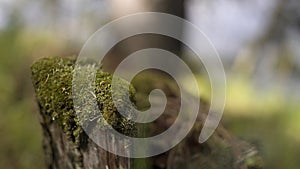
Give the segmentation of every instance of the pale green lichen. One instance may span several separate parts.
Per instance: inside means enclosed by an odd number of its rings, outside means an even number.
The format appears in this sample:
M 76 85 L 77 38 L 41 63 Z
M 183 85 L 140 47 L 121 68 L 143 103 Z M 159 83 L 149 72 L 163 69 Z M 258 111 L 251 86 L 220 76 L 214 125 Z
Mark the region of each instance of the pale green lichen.
M 39 104 L 41 113 L 57 123 L 67 135 L 75 141 L 78 139 L 79 135 L 83 133 L 82 125 L 84 125 L 85 120 L 90 120 L 95 117 L 97 123 L 93 127 L 99 126 L 104 127 L 103 120 L 91 110 L 86 114 L 79 117 L 86 117 L 83 120 L 78 118 L 74 108 L 72 92 L 72 84 L 75 62 L 75 58 L 70 58 L 53 57 L 49 58 L 44 58 L 37 61 L 31 66 L 32 74 L 32 78 L 36 93 L 37 100 Z M 99 70 L 96 74 L 95 87 L 94 91 L 98 105 L 98 107 L 103 117 L 113 128 L 122 133 L 131 136 L 136 134 L 136 127 L 134 123 L 120 115 L 117 111 L 111 97 L 111 86 L 112 76 L 108 73 Z M 120 79 L 120 85 L 118 85 L 118 96 L 122 100 L 123 91 L 126 91 L 121 87 L 126 87 L 121 83 L 129 83 Z M 129 113 L 131 113 L 126 102 L 122 103 L 121 107 Z M 130 85 L 130 99 L 133 100 L 134 90 Z

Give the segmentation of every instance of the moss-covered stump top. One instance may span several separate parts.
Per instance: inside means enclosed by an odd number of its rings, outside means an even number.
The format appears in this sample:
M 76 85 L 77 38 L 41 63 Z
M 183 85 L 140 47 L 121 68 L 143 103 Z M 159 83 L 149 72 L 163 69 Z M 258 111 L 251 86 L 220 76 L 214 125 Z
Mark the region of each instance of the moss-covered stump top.
M 75 62 L 75 58 L 68 58 L 52 57 L 50 58 L 44 58 L 37 61 L 31 66 L 32 74 L 32 78 L 36 93 L 37 100 L 39 104 L 42 115 L 48 117 L 48 119 L 56 122 L 69 137 L 76 139 L 83 131 L 82 126 L 85 122 L 79 119 L 74 109 L 72 90 L 72 85 Z M 102 116 L 113 128 L 122 133 L 130 136 L 135 135 L 136 131 L 135 124 L 120 115 L 115 107 L 111 97 L 111 86 L 112 76 L 108 73 L 98 70 L 96 74 L 95 84 L 95 88 L 94 92 L 97 99 L 99 109 L 102 114 Z M 97 123 L 92 127 L 103 127 L 103 119 L 101 119 L 99 115 L 95 115 L 91 110 L 85 117 L 90 121 L 96 121 Z M 133 100 L 134 93 L 134 89 L 130 86 L 130 96 Z M 120 83 L 128 83 L 121 79 Z M 121 84 L 119 86 L 127 86 Z

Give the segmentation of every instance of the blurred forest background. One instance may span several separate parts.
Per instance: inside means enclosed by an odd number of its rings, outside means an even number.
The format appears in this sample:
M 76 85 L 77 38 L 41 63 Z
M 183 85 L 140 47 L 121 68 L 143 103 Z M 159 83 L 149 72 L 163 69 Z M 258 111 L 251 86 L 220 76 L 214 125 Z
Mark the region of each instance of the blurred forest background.
M 268 0 L 262 1 L 256 0 L 230 1 L 220 0 L 213 1 L 199 0 L 185 0 L 185 17 L 200 28 L 211 40 L 216 47 L 224 64 L 227 77 L 227 99 L 223 122 L 226 128 L 239 137 L 249 141 L 258 146 L 266 160 L 267 168 L 278 169 L 299 169 L 300 165 L 300 68 L 300 4 L 298 0 Z M 136 12 L 149 11 L 149 2 L 136 0 L 90 0 L 86 1 L 48 0 L 39 1 L 29 0 L 0 0 L 0 116 L 0 168 L 13 169 L 40 169 L 44 168 L 41 141 L 41 130 L 38 120 L 38 112 L 30 77 L 30 66 L 34 60 L 47 56 L 64 56 L 77 55 L 84 43 L 92 33 L 109 21 L 123 15 Z M 204 97 L 209 98 L 209 83 L 205 75 L 197 75 L 201 85 L 200 89 Z M 190 39 L 196 43 L 198 40 Z

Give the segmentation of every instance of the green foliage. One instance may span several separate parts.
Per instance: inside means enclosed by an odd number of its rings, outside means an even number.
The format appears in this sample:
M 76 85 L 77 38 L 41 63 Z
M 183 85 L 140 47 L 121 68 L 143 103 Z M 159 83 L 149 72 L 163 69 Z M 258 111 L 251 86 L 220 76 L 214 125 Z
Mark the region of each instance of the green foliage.
M 111 85 L 112 77 L 110 74 L 102 71 L 97 71 L 96 76 L 94 93 L 90 90 L 80 90 L 76 97 L 78 96 L 77 100 L 83 108 L 86 108 L 85 111 L 80 111 L 76 114 L 75 110 L 81 110 L 80 107 L 74 108 L 72 92 L 73 72 L 74 72 L 75 58 L 68 58 L 53 57 L 49 58 L 43 58 L 34 63 L 31 68 L 34 86 L 36 91 L 36 96 L 42 113 L 51 118 L 48 119 L 55 121 L 69 137 L 76 141 L 78 140 L 78 136 L 83 132 L 82 125 L 85 127 L 89 127 L 94 121 L 98 123 L 93 127 L 106 127 L 111 126 L 119 132 L 129 135 L 135 135 L 136 131 L 135 125 L 132 121 L 128 120 L 119 114 L 112 99 Z M 125 96 L 125 87 L 130 86 L 130 96 L 133 101 L 134 89 L 127 82 L 121 79 L 118 79 L 117 91 L 117 100 L 122 100 L 116 104 L 119 104 L 123 111 L 130 113 L 133 111 L 128 108 L 128 103 L 122 101 Z M 92 74 L 91 72 L 96 68 L 92 65 L 79 65 L 80 70 L 84 71 L 80 80 L 89 79 Z M 88 95 L 96 98 L 101 115 L 97 114 L 93 106 L 90 106 Z M 74 83 L 83 89 L 84 84 Z

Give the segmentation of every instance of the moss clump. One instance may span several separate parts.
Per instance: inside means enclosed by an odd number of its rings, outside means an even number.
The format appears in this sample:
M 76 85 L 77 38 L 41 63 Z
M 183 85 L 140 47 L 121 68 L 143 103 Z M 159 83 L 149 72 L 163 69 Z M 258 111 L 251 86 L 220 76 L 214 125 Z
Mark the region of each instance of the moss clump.
M 80 115 L 86 119 L 78 118 L 78 117 L 74 109 L 72 94 L 72 84 L 75 62 L 75 58 L 68 58 L 53 57 L 49 58 L 44 58 L 37 61 L 31 66 L 32 74 L 32 78 L 36 93 L 37 100 L 39 104 L 42 115 L 46 115 L 48 120 L 57 122 L 64 132 L 75 141 L 78 139 L 79 135 L 83 133 L 82 125 L 85 125 L 85 121 L 89 122 L 93 121 L 97 122 L 91 127 L 105 127 L 105 124 L 99 122 L 103 121 L 93 110 L 84 115 Z M 103 117 L 113 128 L 122 133 L 130 136 L 135 135 L 136 131 L 135 123 L 125 118 L 118 113 L 112 100 L 111 93 L 111 86 L 112 76 L 108 73 L 101 71 L 97 71 L 96 76 L 94 92 L 96 96 L 99 109 Z M 129 83 L 120 79 L 120 84 L 118 87 L 118 97 L 122 98 L 125 85 L 122 84 Z M 118 102 L 124 110 L 131 114 L 131 110 L 127 108 L 129 103 Z M 130 99 L 133 99 L 134 93 L 134 89 L 130 85 Z

